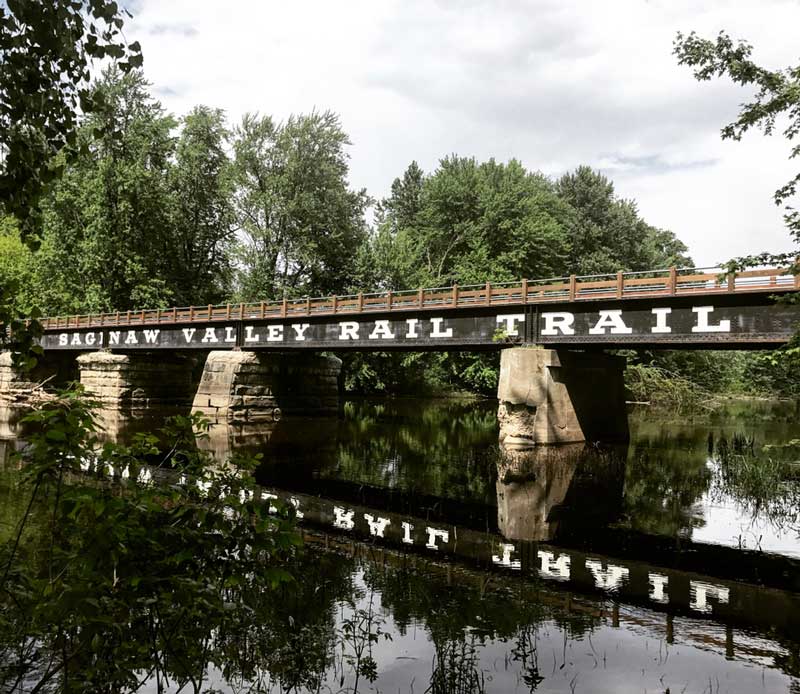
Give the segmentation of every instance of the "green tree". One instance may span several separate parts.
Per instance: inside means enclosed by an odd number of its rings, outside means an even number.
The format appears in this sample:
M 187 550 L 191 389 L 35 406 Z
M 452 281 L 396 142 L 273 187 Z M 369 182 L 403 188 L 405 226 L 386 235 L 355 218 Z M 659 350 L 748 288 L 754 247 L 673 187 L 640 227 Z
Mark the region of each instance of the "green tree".
M 152 677 L 161 692 L 164 680 L 174 680 L 178 687 L 204 692 L 210 662 L 220 666 L 229 650 L 228 634 L 241 631 L 252 635 L 259 627 L 265 597 L 292 577 L 286 570 L 302 542 L 294 530 L 291 508 L 270 517 L 251 475 L 258 461 L 235 458 L 221 464 L 197 449 L 195 429 L 208 428 L 200 417 L 175 417 L 161 433 L 164 448 L 153 434 L 139 435 L 131 446 L 97 445 L 92 407 L 79 390 L 61 394 L 26 418 L 32 429 L 21 457 L 23 473 L 16 493 L 26 498 L 13 532 L 0 547 L 0 691 L 18 691 L 23 682 L 27 691 L 92 692 L 136 692 Z
M 268 116 L 246 115 L 233 134 L 236 223 L 243 234 L 237 253 L 240 266 L 237 291 L 243 300 L 272 299 L 287 296 L 341 292 L 353 287 L 355 257 L 366 236 L 364 213 L 368 200 L 365 191 L 352 191 L 347 184 L 348 165 L 346 147 L 350 144 L 336 114 L 327 112 L 290 117 L 285 123 L 277 124 Z
M 169 176 L 169 189 L 174 201 L 172 205 L 171 232 L 165 239 L 166 249 L 164 278 L 173 300 L 179 305 L 215 303 L 221 300 L 229 286 L 231 275 L 231 247 L 234 235 L 233 200 L 234 193 L 231 164 L 225 150 L 229 137 L 222 110 L 198 106 L 182 119 L 183 128 L 178 139 L 175 161 Z
M 634 202 L 620 199 L 616 196 L 613 183 L 601 174 L 586 166 L 582 166 L 560 178 L 556 185 L 559 196 L 575 210 L 575 219 L 568 265 L 570 272 L 578 275 L 610 273 L 622 270 L 643 270 L 663 268 L 674 265 L 678 267 L 691 265 L 686 246 L 676 238 L 672 232 L 656 229 L 642 220 Z
M 624 270 L 637 270 L 690 265 L 685 245 L 671 232 L 653 227 L 641 219 L 633 202 L 617 199 L 611 181 L 584 166 L 555 183 L 539 173 L 529 172 L 516 159 L 504 164 L 491 160 L 479 163 L 475 159 L 453 156 L 442 159 L 436 171 L 426 176 L 414 161 L 392 185 L 391 194 L 378 205 L 375 229 L 357 257 L 361 286 L 395 290 L 421 287 L 474 284 Z M 348 385 L 358 390 L 377 391 L 419 387 L 420 380 L 435 388 L 450 387 L 488 393 L 495 389 L 499 364 L 496 354 L 456 353 L 448 354 L 342 355 Z
M 417 269 L 419 250 L 414 231 L 420 225 L 419 218 L 422 207 L 422 198 L 424 182 L 424 173 L 415 160 L 411 162 L 401 178 L 395 179 L 391 187 L 391 195 L 378 202 L 376 209 L 376 225 L 371 235 L 361 247 L 357 260 L 358 283 L 362 288 L 400 290 L 414 286 L 413 278 Z
M 5 308 L 5 313 L 27 315 L 32 308 L 31 301 L 31 292 L 34 281 L 34 254 L 26 244 L 21 241 L 17 223 L 13 216 L 0 217 L 0 286 L 5 290 L 2 294 L 10 304 Z
M 551 183 L 543 175 L 527 172 L 516 159 L 504 164 L 491 160 L 479 164 L 475 159 L 452 156 L 441 160 L 439 168 L 429 176 L 424 176 L 415 161 L 393 184 L 391 195 L 379 204 L 377 229 L 370 240 L 369 267 L 374 275 L 384 275 L 373 282 L 376 286 L 395 289 L 506 280 L 547 275 L 564 270 L 572 211 L 559 200 Z
M 171 238 L 171 203 L 169 174 L 176 141 L 171 133 L 177 124 L 148 93 L 148 84 L 139 72 L 123 75 L 113 68 L 105 72 L 95 86 L 95 91 L 102 95 L 103 108 L 88 117 L 80 132 L 86 146 L 82 154 L 67 167 L 61 181 L 55 186 L 46 203 L 41 270 L 51 282 L 42 302 L 50 312 L 95 312 L 165 305 L 171 297 L 164 277 L 167 260 L 174 251 Z

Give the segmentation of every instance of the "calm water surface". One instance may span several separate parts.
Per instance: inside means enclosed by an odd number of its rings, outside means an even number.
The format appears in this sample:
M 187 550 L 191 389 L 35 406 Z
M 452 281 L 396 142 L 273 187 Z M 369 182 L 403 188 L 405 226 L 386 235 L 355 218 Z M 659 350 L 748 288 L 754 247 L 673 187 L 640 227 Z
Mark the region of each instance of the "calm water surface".
M 800 467 L 800 447 L 784 445 L 800 437 L 797 405 L 735 404 L 710 417 L 667 420 L 644 410 L 631 413 L 631 443 L 626 447 L 568 446 L 507 454 L 498 449 L 494 402 L 379 400 L 346 401 L 339 419 L 285 421 L 250 427 L 215 426 L 204 445 L 222 459 L 236 449 L 264 455 L 258 477 L 266 492 L 295 505 L 302 512 L 307 551 L 296 568 L 301 581 L 277 600 L 268 625 L 272 640 L 258 670 L 243 682 L 211 667 L 211 685 L 221 691 L 354 691 L 358 634 L 376 633 L 378 640 L 367 649 L 377 664 L 375 681 L 359 678 L 358 692 L 800 692 Z M 152 424 L 148 419 L 109 422 L 108 437 L 123 439 Z M 7 426 L 1 446 L 7 451 L 17 446 L 14 426 Z

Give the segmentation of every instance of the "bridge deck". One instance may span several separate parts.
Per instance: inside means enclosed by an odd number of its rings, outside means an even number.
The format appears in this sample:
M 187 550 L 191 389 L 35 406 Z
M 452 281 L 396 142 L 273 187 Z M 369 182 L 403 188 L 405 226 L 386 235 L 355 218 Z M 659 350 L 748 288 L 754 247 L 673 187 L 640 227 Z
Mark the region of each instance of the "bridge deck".
M 800 290 L 800 277 L 789 274 L 788 268 L 772 268 L 746 271 L 725 275 L 717 268 L 682 269 L 671 268 L 663 270 L 520 281 L 397 291 L 387 291 L 315 298 L 286 299 L 278 301 L 183 307 L 44 318 L 41 322 L 45 331 L 55 331 L 69 328 L 222 322 L 234 320 L 265 320 L 291 317 L 339 315 L 343 316 L 375 313 L 453 309 L 473 309 L 479 307 L 595 301 L 605 299 L 637 299 L 665 297 L 753 293 L 775 293 Z

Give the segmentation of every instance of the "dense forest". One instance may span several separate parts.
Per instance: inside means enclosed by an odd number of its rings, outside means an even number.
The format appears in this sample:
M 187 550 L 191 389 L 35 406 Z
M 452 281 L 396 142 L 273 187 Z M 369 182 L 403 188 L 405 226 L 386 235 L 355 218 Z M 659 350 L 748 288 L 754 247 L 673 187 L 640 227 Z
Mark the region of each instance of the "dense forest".
M 585 165 L 554 180 L 517 162 L 500 162 L 453 155 L 443 157 L 434 171 L 424 172 L 414 160 L 394 181 L 389 197 L 377 201 L 348 184 L 348 138 L 337 115 L 327 111 L 292 116 L 280 123 L 267 115 L 249 114 L 231 125 L 222 110 L 200 105 L 178 119 L 163 108 L 140 72 L 111 69 L 92 85 L 101 107 L 84 119 L 72 154 L 56 164 L 64 171 L 46 192 L 37 251 L 22 241 L 13 216 L 0 217 L 0 281 L 17 312 L 54 315 L 331 294 L 380 289 L 400 289 L 587 274 L 693 265 L 685 246 L 673 232 L 651 226 L 641 216 L 634 201 L 619 198 L 609 178 Z M 418 354 L 344 354 L 347 389 L 359 392 L 491 392 L 496 386 L 498 356 L 472 353 Z M 712 353 L 630 353 L 631 363 L 657 366 L 664 374 L 680 376 L 706 390 L 797 394 L 799 380 L 784 361 L 777 365 L 766 355 L 738 354 L 732 358 Z

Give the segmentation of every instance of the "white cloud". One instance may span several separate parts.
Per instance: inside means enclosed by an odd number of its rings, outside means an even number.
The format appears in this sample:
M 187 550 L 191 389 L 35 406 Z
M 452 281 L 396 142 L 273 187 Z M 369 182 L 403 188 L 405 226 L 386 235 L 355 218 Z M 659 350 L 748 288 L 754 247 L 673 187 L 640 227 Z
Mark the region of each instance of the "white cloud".
M 330 108 L 340 113 L 351 140 L 351 182 L 379 197 L 414 158 L 428 171 L 448 153 L 521 160 L 527 166 L 555 176 L 583 162 L 604 170 L 612 177 L 621 196 L 636 199 L 647 221 L 672 230 L 687 242 L 698 264 L 710 264 L 733 255 L 790 247 L 779 210 L 771 203 L 771 193 L 792 174 L 785 141 L 753 134 L 741 143 L 719 142 L 719 128 L 733 118 L 748 94 L 725 82 L 696 83 L 688 68 L 677 66 L 671 46 L 677 30 L 712 36 L 721 29 L 754 43 L 756 59 L 776 68 L 797 63 L 795 29 L 800 23 L 800 5 L 793 1 L 699 2 L 692 0 L 616 0 L 613 4 L 574 0 L 435 2 L 428 0 L 381 2 L 264 2 L 260 0 L 229 2 L 139 0 L 125 35 L 142 43 L 147 75 L 165 106 L 179 114 L 200 103 L 223 107 L 233 120 L 254 109 L 283 119 L 291 113 Z

